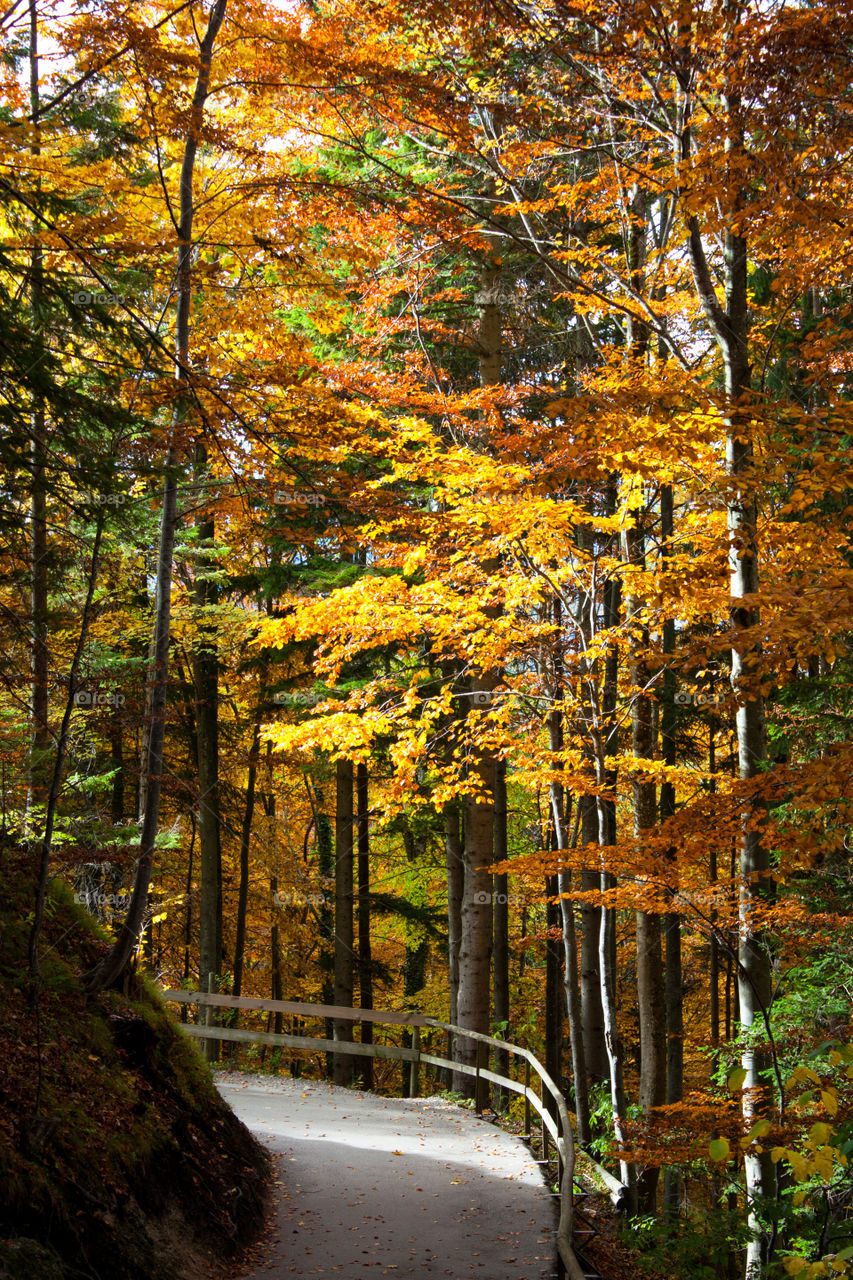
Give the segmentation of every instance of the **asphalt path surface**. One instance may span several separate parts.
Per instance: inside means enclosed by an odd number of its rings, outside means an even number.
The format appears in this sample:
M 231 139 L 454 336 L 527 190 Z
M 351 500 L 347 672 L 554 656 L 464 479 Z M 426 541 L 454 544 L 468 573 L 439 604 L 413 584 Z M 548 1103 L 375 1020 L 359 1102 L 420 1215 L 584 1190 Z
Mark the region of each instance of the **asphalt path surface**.
M 398 1100 L 316 1082 L 236 1074 L 219 1076 L 217 1087 L 239 1117 L 277 1157 L 276 1209 L 268 1233 L 244 1280 L 282 1280 L 286 1278 L 337 1277 L 341 1280 L 374 1280 L 381 1276 L 440 1277 L 444 1280 L 549 1280 L 554 1274 L 555 1209 L 536 1165 L 522 1142 L 461 1108 L 439 1100 Z

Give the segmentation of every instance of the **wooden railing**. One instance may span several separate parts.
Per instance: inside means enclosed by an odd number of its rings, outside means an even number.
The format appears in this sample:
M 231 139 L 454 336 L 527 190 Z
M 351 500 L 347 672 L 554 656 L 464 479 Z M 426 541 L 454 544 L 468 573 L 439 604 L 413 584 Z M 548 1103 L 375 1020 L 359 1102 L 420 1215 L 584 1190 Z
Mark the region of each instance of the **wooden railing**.
M 586 1280 L 573 1246 L 575 1145 L 567 1106 L 560 1089 L 535 1056 L 526 1048 L 418 1013 L 367 1010 L 167 989 L 161 993 L 167 1001 L 212 1008 L 253 1010 L 292 1016 L 377 1023 L 412 1029 L 412 1046 L 383 1045 L 192 1023 L 181 1023 L 183 1030 L 192 1036 L 222 1041 L 256 1043 L 350 1056 L 397 1060 L 410 1065 L 410 1096 L 416 1094 L 419 1064 L 429 1064 L 475 1078 L 475 1103 L 480 1111 L 483 1092 L 489 1082 L 524 1098 L 526 1138 L 531 1136 L 532 1110 L 538 1114 L 541 1124 L 543 1162 L 547 1170 L 551 1143 L 556 1157 L 559 1210 L 557 1245 L 561 1268 L 570 1280 Z M 457 1039 L 472 1041 L 477 1045 L 475 1065 L 461 1063 L 421 1045 L 422 1029 L 437 1029 Z M 523 1063 L 523 1081 L 489 1068 L 490 1054 L 499 1049 Z M 623 1190 L 617 1180 L 599 1168 L 613 1195 L 614 1187 Z M 539 1079 L 539 1093 L 530 1085 L 533 1076 Z

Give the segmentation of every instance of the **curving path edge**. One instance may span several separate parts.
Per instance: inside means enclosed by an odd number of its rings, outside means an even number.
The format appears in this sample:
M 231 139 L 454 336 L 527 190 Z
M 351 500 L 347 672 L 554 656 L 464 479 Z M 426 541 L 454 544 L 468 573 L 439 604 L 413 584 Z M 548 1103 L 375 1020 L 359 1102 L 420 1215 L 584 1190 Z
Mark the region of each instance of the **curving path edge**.
M 378 1277 L 439 1277 L 443 1280 L 551 1280 L 554 1274 L 556 1211 L 539 1170 L 523 1142 L 470 1113 L 440 1099 L 392 1099 L 312 1081 L 219 1072 L 217 1087 L 239 1117 L 278 1158 L 276 1201 L 270 1229 L 243 1280 L 285 1280 L 336 1277 L 340 1280 L 374 1280 Z

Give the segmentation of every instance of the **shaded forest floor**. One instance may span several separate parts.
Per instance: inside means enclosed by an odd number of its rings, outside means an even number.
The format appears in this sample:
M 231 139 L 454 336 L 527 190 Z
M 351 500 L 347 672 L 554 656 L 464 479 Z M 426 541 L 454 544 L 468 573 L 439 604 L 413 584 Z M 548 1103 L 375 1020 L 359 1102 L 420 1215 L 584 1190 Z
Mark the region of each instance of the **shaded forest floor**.
M 0 1280 L 179 1280 L 204 1273 L 210 1261 L 237 1256 L 262 1228 L 271 1171 L 266 1152 L 221 1099 L 197 1050 L 176 1029 L 148 983 L 132 976 L 124 992 L 108 991 L 93 999 L 85 997 L 80 979 L 103 952 L 106 942 L 65 885 L 52 885 L 41 948 L 42 976 L 34 1002 L 26 962 L 34 878 L 32 864 L 18 847 L 0 849 L 0 1015 L 4 1032 L 0 1052 Z

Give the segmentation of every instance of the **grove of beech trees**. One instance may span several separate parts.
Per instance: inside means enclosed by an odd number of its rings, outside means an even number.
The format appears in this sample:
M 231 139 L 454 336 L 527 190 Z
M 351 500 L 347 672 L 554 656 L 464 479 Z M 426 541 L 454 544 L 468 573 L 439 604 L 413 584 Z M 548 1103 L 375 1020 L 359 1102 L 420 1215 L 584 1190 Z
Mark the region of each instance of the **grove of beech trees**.
M 760 1278 L 845 1275 L 853 1258 L 853 872 L 853 459 L 853 10 L 841 0 L 453 0 L 183 0 L 17 0 L 1 15 L 0 458 L 0 804 L 4 834 L 31 856 L 30 975 L 37 992 L 50 880 L 64 879 L 107 930 L 110 947 L 83 980 L 93 995 L 140 967 L 162 985 L 376 1009 L 414 1009 L 531 1047 L 564 1090 L 581 1146 L 623 1181 L 622 1219 L 640 1273 Z M 399 1087 L 380 1061 L 295 1052 L 278 1066 L 384 1090 Z M 336 1039 L 373 1034 L 371 1023 L 334 1022 Z M 456 1040 L 456 1062 L 474 1062 L 474 1041 Z M 471 1076 L 430 1082 L 470 1095 Z

